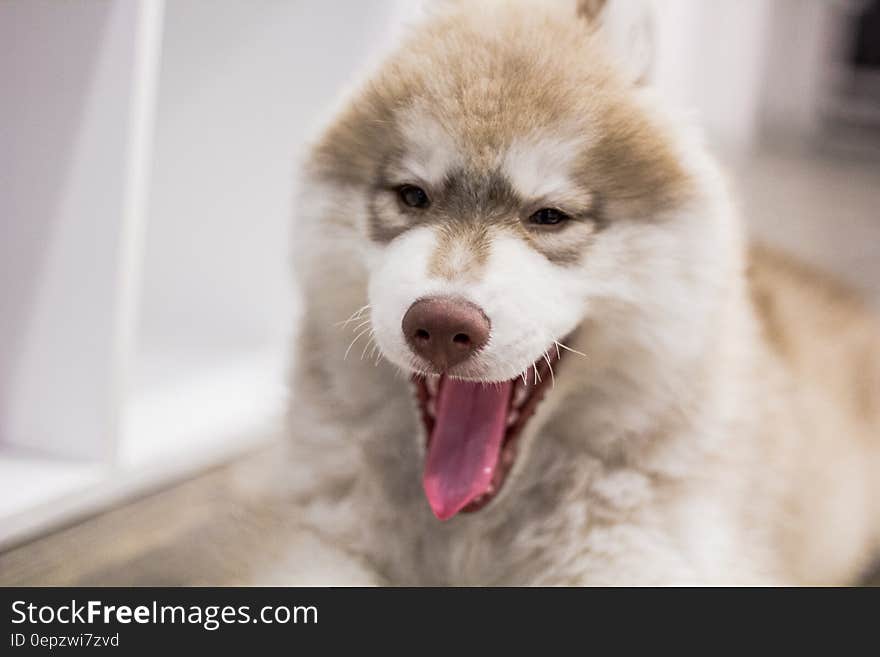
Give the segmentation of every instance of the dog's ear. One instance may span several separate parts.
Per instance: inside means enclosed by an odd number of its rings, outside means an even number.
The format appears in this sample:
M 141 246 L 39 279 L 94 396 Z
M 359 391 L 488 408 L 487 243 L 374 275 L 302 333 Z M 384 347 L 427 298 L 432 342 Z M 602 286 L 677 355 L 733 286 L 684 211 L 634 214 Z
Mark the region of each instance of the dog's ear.
M 650 79 L 654 57 L 654 14 L 651 0 L 577 0 L 577 12 L 580 17 L 590 23 L 604 41 L 614 60 L 630 81 L 639 85 L 647 83 Z

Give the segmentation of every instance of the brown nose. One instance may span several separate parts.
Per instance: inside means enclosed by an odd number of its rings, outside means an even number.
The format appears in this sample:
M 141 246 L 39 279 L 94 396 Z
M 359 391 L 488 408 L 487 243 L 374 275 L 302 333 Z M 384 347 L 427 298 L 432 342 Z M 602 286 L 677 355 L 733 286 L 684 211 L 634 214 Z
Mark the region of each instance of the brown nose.
M 407 311 L 402 321 L 402 329 L 407 341 L 414 352 L 428 361 L 440 371 L 444 371 L 465 360 L 484 346 L 489 338 L 490 323 L 480 308 L 464 300 L 451 297 L 434 297 L 416 301 Z

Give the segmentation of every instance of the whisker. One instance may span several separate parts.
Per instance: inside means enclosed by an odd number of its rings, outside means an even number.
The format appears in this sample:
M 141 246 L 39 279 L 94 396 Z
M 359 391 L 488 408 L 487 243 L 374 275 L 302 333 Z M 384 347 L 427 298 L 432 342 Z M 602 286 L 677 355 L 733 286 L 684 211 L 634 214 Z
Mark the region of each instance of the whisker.
M 365 328 L 361 332 L 357 334 L 348 347 L 344 355 L 343 360 L 346 360 L 349 353 L 356 342 L 364 335 L 370 332 L 372 330 L 369 328 Z
M 374 346 L 369 355 L 369 359 L 374 359 L 374 366 L 378 366 L 382 355 L 377 342 L 374 342 Z
M 353 313 L 346 319 L 335 323 L 334 326 L 344 325 L 358 318 L 367 310 L 368 306 L 365 306 L 360 308 Z
M 363 306 L 350 315 L 347 319 L 335 323 L 334 326 L 340 326 L 344 327 L 351 322 L 356 320 L 360 318 L 364 312 L 370 308 L 370 304 L 365 304 L 367 305 Z
M 564 344 L 554 341 L 557 347 L 557 349 L 561 348 L 586 358 L 586 354 L 571 348 Z
M 374 341 L 374 331 L 371 330 L 370 337 L 363 350 L 362 353 L 360 360 L 364 360 L 367 350 Z
M 355 332 L 359 330 L 361 328 L 365 326 L 370 323 L 371 320 L 370 317 L 353 328 L 352 331 Z
M 555 387 L 555 375 L 553 370 L 551 361 L 548 353 L 545 350 L 544 355 L 544 359 L 547 363 L 549 368 L 552 382 L 552 387 L 556 388 Z

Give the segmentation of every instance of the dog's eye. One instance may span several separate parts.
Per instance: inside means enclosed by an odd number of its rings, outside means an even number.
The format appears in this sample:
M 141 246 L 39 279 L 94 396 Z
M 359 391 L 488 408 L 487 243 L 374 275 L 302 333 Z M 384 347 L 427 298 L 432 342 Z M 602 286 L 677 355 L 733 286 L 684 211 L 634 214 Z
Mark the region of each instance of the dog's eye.
M 430 205 L 430 200 L 426 192 L 422 189 L 414 185 L 403 185 L 397 188 L 397 194 L 403 204 L 411 208 L 424 209 Z
M 552 208 L 543 208 L 533 213 L 529 218 L 529 223 L 537 225 L 545 225 L 549 226 L 553 225 L 557 225 L 564 222 L 569 219 L 568 215 L 558 209 Z

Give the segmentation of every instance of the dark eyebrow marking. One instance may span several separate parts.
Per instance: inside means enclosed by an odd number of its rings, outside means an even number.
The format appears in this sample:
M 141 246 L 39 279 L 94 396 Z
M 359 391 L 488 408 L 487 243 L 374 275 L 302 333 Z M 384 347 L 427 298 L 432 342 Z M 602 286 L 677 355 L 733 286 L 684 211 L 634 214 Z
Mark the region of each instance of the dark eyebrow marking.
M 370 196 L 367 207 L 367 227 L 369 236 L 372 240 L 383 243 L 387 243 L 410 228 L 412 226 L 406 225 L 401 225 L 389 226 L 382 218 L 377 206 L 377 202 L 380 194 L 391 192 L 389 190 L 376 188 Z

